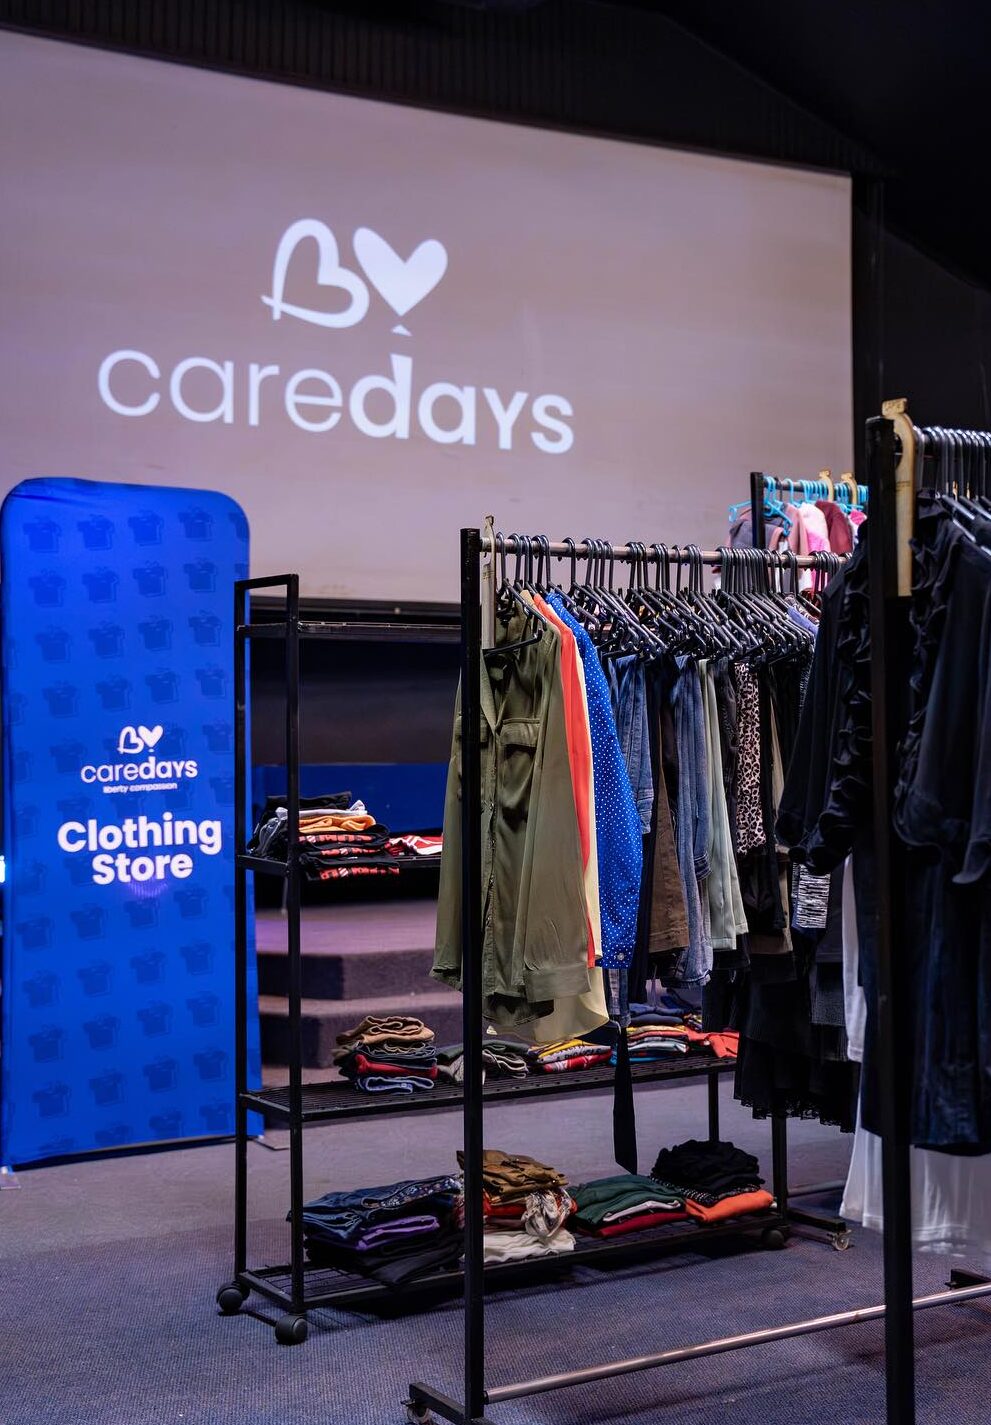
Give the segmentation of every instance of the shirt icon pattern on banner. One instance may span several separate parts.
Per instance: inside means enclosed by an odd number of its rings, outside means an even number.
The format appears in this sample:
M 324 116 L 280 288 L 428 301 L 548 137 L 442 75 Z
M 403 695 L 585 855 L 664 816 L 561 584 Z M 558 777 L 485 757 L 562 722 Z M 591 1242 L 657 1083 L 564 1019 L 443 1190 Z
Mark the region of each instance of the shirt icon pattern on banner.
M 147 1141 L 233 1132 L 233 729 L 227 705 L 232 689 L 232 582 L 248 572 L 248 525 L 242 511 L 221 494 L 55 479 L 26 481 L 7 497 L 2 524 L 4 663 L 7 691 L 3 711 L 11 775 L 5 788 L 8 878 L 5 895 L 2 1097 L 0 1104 L 0 1162 L 27 1162 Z M 181 818 L 219 828 L 217 855 L 198 844 L 129 846 L 113 841 L 126 818 L 159 828 Z M 169 880 L 120 877 L 115 861 L 168 850 L 179 858 L 179 876 Z M 84 846 L 92 827 L 110 830 L 108 845 Z M 94 879 L 95 857 L 111 863 L 106 885 Z M 67 843 L 82 849 L 62 850 L 56 834 L 68 824 Z M 258 1073 L 258 1036 L 254 1036 L 251 1073 Z M 183 767 L 166 778 L 159 768 Z

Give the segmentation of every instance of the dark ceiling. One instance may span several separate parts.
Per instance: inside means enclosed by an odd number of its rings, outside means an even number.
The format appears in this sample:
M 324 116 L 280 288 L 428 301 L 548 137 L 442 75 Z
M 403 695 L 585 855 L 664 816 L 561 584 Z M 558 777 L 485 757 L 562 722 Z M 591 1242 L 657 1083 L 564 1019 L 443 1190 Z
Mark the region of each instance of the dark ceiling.
M 712 0 L 139 0 L 0 0 L 0 24 L 187 62 L 493 116 L 867 173 L 885 171 L 887 225 L 949 268 L 991 290 L 991 215 L 982 193 L 991 145 L 991 106 L 986 92 L 991 20 L 989 0 L 788 0 Z
M 991 7 L 982 0 L 954 0 L 941 4 L 915 0 L 752 0 L 733 5 L 724 0 L 670 0 L 650 5 L 645 1 L 639 8 L 660 12 L 874 152 L 891 172 L 885 186 L 888 224 L 964 275 L 991 288 L 991 207 L 983 193 L 991 150 L 991 101 L 987 92 L 991 49 Z

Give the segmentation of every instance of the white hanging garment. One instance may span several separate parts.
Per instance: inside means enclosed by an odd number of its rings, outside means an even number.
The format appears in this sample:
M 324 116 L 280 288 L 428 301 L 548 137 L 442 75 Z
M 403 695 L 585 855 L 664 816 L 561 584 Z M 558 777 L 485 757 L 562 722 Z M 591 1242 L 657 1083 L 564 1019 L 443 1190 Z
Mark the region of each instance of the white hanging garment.
M 977 1268 L 991 1264 L 991 1156 L 963 1157 L 912 1148 L 910 1152 L 913 1243 L 919 1249 L 960 1255 Z M 882 1140 L 862 1127 L 859 1112 L 846 1185 L 840 1211 L 842 1216 L 872 1230 L 883 1230 Z M 858 982 L 859 953 L 851 865 L 848 859 L 844 876 L 843 907 L 844 994 L 850 1058 L 862 1062 L 866 1005 L 863 991 Z

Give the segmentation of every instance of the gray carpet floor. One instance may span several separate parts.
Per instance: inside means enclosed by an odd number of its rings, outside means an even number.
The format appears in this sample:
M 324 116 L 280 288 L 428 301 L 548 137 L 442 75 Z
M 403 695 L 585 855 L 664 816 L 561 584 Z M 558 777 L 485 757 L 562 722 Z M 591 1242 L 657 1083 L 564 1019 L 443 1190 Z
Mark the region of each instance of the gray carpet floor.
M 255 1298 L 239 1317 L 222 1318 L 214 1308 L 215 1288 L 230 1276 L 233 1148 L 221 1145 L 58 1166 L 19 1174 L 20 1189 L 0 1193 L 0 1420 L 7 1425 L 365 1425 L 402 1425 L 401 1398 L 411 1377 L 457 1391 L 462 1318 L 456 1301 L 413 1315 L 314 1313 L 306 1345 L 280 1348 L 267 1324 L 277 1312 Z M 879 1301 L 881 1267 L 879 1239 L 858 1230 L 853 1249 L 839 1254 L 815 1238 L 797 1234 L 784 1252 L 744 1247 L 604 1270 L 578 1269 L 569 1284 L 493 1292 L 487 1313 L 490 1385 Z M 494 1425 L 714 1425 L 857 1425 L 883 1421 L 883 1360 L 880 1325 L 867 1324 L 492 1407 Z M 418 1115 L 311 1129 L 307 1136 L 307 1194 L 448 1170 L 460 1133 L 457 1114 Z M 927 1311 L 917 1319 L 920 1422 L 986 1425 L 991 1418 L 991 1305 Z M 610 1171 L 611 1104 L 608 1096 L 593 1095 L 541 1104 L 507 1104 L 487 1112 L 486 1142 L 531 1153 L 580 1179 Z M 252 1263 L 284 1260 L 287 1152 L 250 1146 Z M 637 1094 L 642 1163 L 661 1145 L 704 1134 L 704 1087 L 646 1088 Z M 843 1175 L 850 1141 L 816 1123 L 791 1125 L 792 1182 L 817 1182 Z M 724 1084 L 723 1136 L 760 1153 L 769 1170 L 768 1129 L 732 1103 Z M 935 1290 L 947 1276 L 946 1259 L 919 1256 L 916 1290 Z

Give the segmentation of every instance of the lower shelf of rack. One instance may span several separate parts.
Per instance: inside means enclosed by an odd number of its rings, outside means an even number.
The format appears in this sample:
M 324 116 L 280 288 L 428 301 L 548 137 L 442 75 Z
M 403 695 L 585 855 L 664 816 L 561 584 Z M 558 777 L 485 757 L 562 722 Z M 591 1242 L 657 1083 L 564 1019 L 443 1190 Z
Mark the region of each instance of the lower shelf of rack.
M 692 1251 L 717 1241 L 776 1230 L 787 1235 L 788 1217 L 774 1208 L 763 1212 L 747 1214 L 708 1226 L 688 1219 L 609 1240 L 578 1237 L 575 1251 L 557 1256 L 486 1265 L 485 1282 L 515 1284 L 554 1277 L 577 1266 L 603 1266 L 610 1261 L 633 1257 L 640 1260 L 669 1254 Z M 304 1310 L 332 1307 L 357 1308 L 387 1299 L 392 1307 L 416 1307 L 427 1294 L 460 1292 L 464 1275 L 461 1268 L 431 1272 L 398 1288 L 340 1270 L 308 1263 L 304 1270 Z M 282 1264 L 244 1272 L 239 1279 L 243 1286 L 293 1310 L 290 1267 Z
M 302 1095 L 302 1123 L 450 1108 L 462 1105 L 463 1097 L 461 1086 L 440 1084 L 427 1093 L 375 1095 L 360 1092 L 341 1079 L 333 1082 L 304 1084 Z M 482 1090 L 485 1103 L 549 1096 L 613 1086 L 614 1068 L 606 1066 L 563 1073 L 533 1074 L 524 1079 L 487 1078 Z M 701 1050 L 671 1059 L 632 1064 L 633 1083 L 672 1081 L 735 1071 L 736 1059 L 718 1059 Z M 291 1111 L 289 1087 L 259 1089 L 245 1094 L 242 1100 L 249 1109 L 264 1112 L 269 1119 L 289 1119 Z

